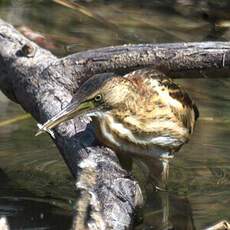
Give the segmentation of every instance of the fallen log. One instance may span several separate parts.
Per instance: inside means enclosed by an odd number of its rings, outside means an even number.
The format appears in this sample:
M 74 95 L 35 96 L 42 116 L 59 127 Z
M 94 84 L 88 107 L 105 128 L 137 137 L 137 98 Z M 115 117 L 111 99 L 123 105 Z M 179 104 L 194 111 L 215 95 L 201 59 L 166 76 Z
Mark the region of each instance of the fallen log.
M 93 75 L 108 72 L 125 73 L 135 69 L 151 66 L 160 70 L 172 77 L 186 77 L 199 78 L 228 77 L 230 64 L 230 43 L 224 42 L 187 43 L 128 45 L 104 48 L 78 53 L 61 58 L 56 57 L 48 51 L 41 48 L 23 36 L 12 26 L 0 19 L 0 89 L 12 100 L 18 103 L 41 124 L 56 114 L 70 102 L 73 94 L 83 82 Z M 126 171 L 122 169 L 114 152 L 98 143 L 95 137 L 93 125 L 86 119 L 75 119 L 64 124 L 55 130 L 55 137 L 54 141 L 76 181 L 76 188 L 78 192 L 76 207 L 76 217 L 73 225 L 80 229 L 125 229 L 132 227 L 135 209 L 142 204 L 142 196 L 138 183 L 128 175 Z

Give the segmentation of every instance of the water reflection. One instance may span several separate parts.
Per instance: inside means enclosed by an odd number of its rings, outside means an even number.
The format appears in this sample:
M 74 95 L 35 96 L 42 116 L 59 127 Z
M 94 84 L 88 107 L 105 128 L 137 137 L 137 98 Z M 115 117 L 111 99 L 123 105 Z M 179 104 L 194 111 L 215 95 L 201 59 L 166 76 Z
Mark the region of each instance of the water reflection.
M 0 214 L 6 216 L 10 227 L 10 229 L 70 229 L 71 225 L 71 215 L 63 210 L 51 204 L 46 203 L 41 201 L 37 201 L 33 199 L 9 198 L 4 198 L 6 199 L 0 198 Z
M 137 230 L 141 229 L 148 230 L 152 229 L 165 230 L 175 229 L 180 230 L 194 230 L 195 228 L 193 220 L 193 216 L 191 206 L 188 199 L 185 197 L 179 197 L 168 192 L 160 192 L 158 191 L 151 194 L 147 200 L 145 209 L 149 211 L 145 213 L 144 218 L 144 223 L 141 225 L 136 227 Z
M 230 31 L 228 26 L 218 31 L 216 26 L 229 19 L 229 6 L 220 7 L 225 1 L 183 1 L 139 1 L 105 1 L 81 2 L 87 9 L 104 18 L 104 24 L 108 23 L 108 27 L 81 13 L 47 1 L 31 1 L 25 0 L 13 1 L 1 1 L 0 16 L 18 27 L 26 26 L 44 35 L 53 45 L 51 49 L 56 55 L 62 56 L 67 54 L 64 47 L 74 44 L 74 48 L 71 52 L 112 45 L 135 42 L 146 42 L 203 41 L 211 38 L 225 40 L 230 40 Z M 143 220 L 138 222 L 136 229 L 194 229 L 200 229 L 230 216 L 230 193 L 229 189 L 230 181 L 230 157 L 229 153 L 230 121 L 230 107 L 229 80 L 182 80 L 178 81 L 191 93 L 199 108 L 201 116 L 192 139 L 188 144 L 183 147 L 170 164 L 170 170 L 169 193 L 156 192 L 151 189 L 147 191 L 146 205 L 142 213 Z M 12 226 L 22 226 L 27 227 L 57 229 L 53 219 L 63 222 L 62 229 L 68 229 L 71 218 L 72 205 L 68 202 L 74 199 L 75 195 L 73 191 L 74 185 L 71 177 L 55 147 L 45 135 L 38 138 L 33 136 L 36 130 L 35 122 L 31 119 L 0 128 L 0 215 L 4 214 L 9 216 Z M 0 121 L 24 114 L 20 107 L 0 95 Z M 120 31 L 112 29 L 111 24 L 116 25 Z M 141 183 L 145 180 L 146 175 L 143 173 Z M 45 220 L 40 219 L 42 212 Z M 49 202 L 55 199 L 55 204 Z M 187 2 L 191 5 L 183 5 Z

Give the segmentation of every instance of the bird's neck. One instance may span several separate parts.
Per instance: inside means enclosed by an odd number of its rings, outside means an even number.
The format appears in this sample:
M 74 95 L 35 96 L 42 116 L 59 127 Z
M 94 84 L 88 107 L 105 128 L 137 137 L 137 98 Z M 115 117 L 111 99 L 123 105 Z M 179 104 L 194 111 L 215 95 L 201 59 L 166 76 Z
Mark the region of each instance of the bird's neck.
M 178 145 L 182 144 L 178 140 L 174 138 L 157 136 L 151 133 L 138 133 L 140 134 L 135 133 L 135 130 L 131 129 L 126 125 L 124 125 L 122 121 L 116 120 L 110 111 L 102 114 L 99 116 L 92 118 L 97 127 L 97 136 L 101 143 L 106 146 L 110 147 L 116 151 L 127 152 L 131 153 L 135 155 L 147 155 L 153 157 L 159 157 L 164 153 L 171 150 L 167 147 L 173 144 Z

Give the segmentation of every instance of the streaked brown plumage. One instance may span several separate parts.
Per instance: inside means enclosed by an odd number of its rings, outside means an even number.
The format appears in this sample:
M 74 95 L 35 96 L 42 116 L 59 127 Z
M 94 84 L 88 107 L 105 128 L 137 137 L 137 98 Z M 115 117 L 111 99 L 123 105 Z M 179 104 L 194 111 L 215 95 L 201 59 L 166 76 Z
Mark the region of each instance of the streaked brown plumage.
M 39 134 L 43 131 L 48 131 L 64 121 L 72 118 L 77 115 L 86 115 L 91 116 L 98 127 L 98 137 L 103 144 L 110 147 L 118 152 L 131 153 L 135 155 L 145 155 L 155 157 L 160 157 L 167 152 L 173 153 L 189 140 L 194 129 L 196 119 L 198 118 L 198 112 L 197 108 L 185 91 L 162 73 L 153 69 L 142 69 L 130 73 L 124 76 L 96 76 L 87 81 L 79 90 L 69 105 L 57 115 L 53 118 L 47 121 L 40 129 Z
M 118 106 L 114 105 L 112 110 L 105 116 L 94 119 L 95 122 L 97 122 L 99 127 L 105 126 L 99 129 L 100 139 L 103 143 L 113 148 L 122 148 L 123 151 L 139 154 L 143 154 L 143 151 L 149 155 L 154 155 L 154 149 L 161 148 L 168 151 L 173 152 L 179 149 L 182 145 L 188 141 L 193 131 L 196 120 L 198 116 L 198 111 L 197 109 L 186 92 L 171 80 L 165 78 L 163 74 L 155 70 L 139 70 L 128 74 L 123 78 L 118 78 L 114 79 L 111 85 L 107 83 L 106 87 L 109 92 L 115 83 L 119 85 L 117 91 L 111 97 L 113 101 L 118 100 Z M 105 134 L 107 132 L 112 134 L 114 138 L 120 144 L 117 146 L 108 139 Z M 123 91 L 127 87 L 128 94 L 121 104 L 121 87 L 123 87 Z M 154 139 L 155 136 L 158 140 L 160 136 L 164 140 L 150 142 L 150 138 Z M 133 137 L 129 135 L 130 133 L 124 132 L 124 128 L 128 130 L 132 133 Z M 123 124 L 119 126 L 114 127 L 114 124 Z M 168 138 L 175 139 L 170 141 Z

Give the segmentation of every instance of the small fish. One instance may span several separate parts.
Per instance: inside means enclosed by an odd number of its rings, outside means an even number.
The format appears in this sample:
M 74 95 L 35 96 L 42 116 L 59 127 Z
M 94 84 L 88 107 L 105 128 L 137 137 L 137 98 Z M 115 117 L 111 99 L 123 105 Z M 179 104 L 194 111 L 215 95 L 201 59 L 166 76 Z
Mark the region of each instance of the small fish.
M 35 135 L 36 136 L 37 136 L 45 132 L 49 133 L 54 140 L 55 138 L 55 136 L 53 131 L 44 127 L 42 124 L 38 123 L 37 126 L 39 130 L 38 131 Z

